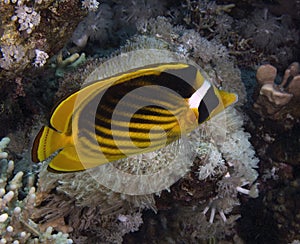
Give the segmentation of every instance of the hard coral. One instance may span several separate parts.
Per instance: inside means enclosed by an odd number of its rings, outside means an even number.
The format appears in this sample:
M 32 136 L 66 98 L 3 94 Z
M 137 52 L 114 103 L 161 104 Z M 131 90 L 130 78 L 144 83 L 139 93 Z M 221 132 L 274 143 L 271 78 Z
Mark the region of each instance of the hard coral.
M 264 117 L 273 119 L 274 120 L 279 120 L 284 119 L 290 116 L 299 118 L 300 115 L 297 108 L 296 104 L 300 99 L 300 74 L 299 63 L 293 62 L 286 70 L 283 77 L 282 81 L 279 85 L 275 83 L 275 81 L 277 74 L 277 69 L 273 66 L 269 64 L 260 66 L 257 71 L 256 77 L 259 85 L 259 94 L 257 99 L 254 105 L 255 111 Z
M 5 137 L 0 142 L 0 211 L 0 243 L 11 243 L 15 244 L 22 243 L 37 243 L 46 242 L 50 244 L 58 243 L 67 244 L 73 243 L 72 239 L 69 239 L 67 234 L 61 232 L 53 233 L 53 228 L 50 226 L 46 229 L 42 231 L 41 226 L 32 220 L 32 216 L 35 212 L 36 190 L 33 184 L 34 181 L 31 175 L 28 179 L 27 183 L 24 187 L 23 182 L 25 181 L 23 172 L 19 171 L 14 174 L 14 161 L 8 159 L 9 154 L 4 151 L 10 140 L 9 138 Z M 21 192 L 25 193 L 25 198 L 21 196 Z

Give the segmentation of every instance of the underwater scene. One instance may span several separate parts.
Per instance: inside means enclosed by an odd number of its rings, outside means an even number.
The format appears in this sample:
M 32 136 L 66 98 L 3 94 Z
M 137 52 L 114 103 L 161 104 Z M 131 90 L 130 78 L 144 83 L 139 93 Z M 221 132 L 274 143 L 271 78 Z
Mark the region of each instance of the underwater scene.
M 115 243 L 136 244 L 300 244 L 300 0 L 7 0 L 0 0 L 0 244 L 111 244 Z

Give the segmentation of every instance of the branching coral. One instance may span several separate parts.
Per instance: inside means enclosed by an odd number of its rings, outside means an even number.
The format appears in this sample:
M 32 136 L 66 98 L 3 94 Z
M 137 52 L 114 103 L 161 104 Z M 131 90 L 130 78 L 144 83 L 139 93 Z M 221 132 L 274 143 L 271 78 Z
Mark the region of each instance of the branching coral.
M 77 54 L 79 53 L 74 53 L 64 59 L 63 58 L 63 51 L 60 51 L 56 56 L 56 58 L 55 62 L 54 62 L 50 65 L 57 70 L 55 70 L 55 75 L 59 77 L 63 77 L 65 72 L 72 70 L 84 63 L 86 60 L 86 58 L 85 53 Z
M 13 175 L 14 167 L 14 162 L 7 159 L 8 154 L 3 151 L 9 142 L 9 138 L 3 138 L 0 142 L 0 154 L 2 159 L 0 161 L 1 172 L 0 185 L 0 229 L 1 243 L 11 243 L 15 244 L 22 243 L 38 243 L 46 241 L 49 243 L 62 243 L 66 244 L 74 242 L 68 238 L 68 234 L 58 233 L 53 233 L 53 229 L 50 225 L 45 231 L 41 231 L 40 226 L 32 220 L 32 216 L 35 210 L 35 204 L 36 196 L 35 187 L 33 187 L 33 179 L 29 176 L 27 184 L 24 188 L 22 181 L 24 172 L 20 171 L 14 174 Z M 24 199 L 19 195 L 21 191 L 25 191 L 26 195 Z
M 47 60 L 49 57 L 47 53 L 38 49 L 36 49 L 35 52 L 36 53 L 36 57 L 33 64 L 34 66 L 39 67 L 43 66 L 47 61 Z
M 218 188 L 216 189 L 217 195 L 211 201 L 209 205 L 212 209 L 210 218 L 210 222 L 214 220 L 215 210 L 219 211 L 221 218 L 226 221 L 225 213 L 230 213 L 233 207 L 239 203 L 237 196 L 238 193 L 246 194 L 252 197 L 257 197 L 258 192 L 254 183 L 258 175 L 254 168 L 257 168 L 258 159 L 254 156 L 255 153 L 251 145 L 248 140 L 249 136 L 240 126 L 242 119 L 238 113 L 233 109 L 227 111 L 226 115 L 226 119 L 222 118 L 216 118 L 211 120 L 204 128 L 206 137 L 202 140 L 213 140 L 214 146 L 209 149 L 213 152 L 209 152 L 208 156 L 203 160 L 206 168 L 210 165 L 214 166 L 216 162 L 220 162 L 218 168 L 211 171 L 223 176 L 221 180 L 217 182 Z M 199 174 L 201 181 L 203 178 L 203 172 L 202 165 L 199 169 Z M 224 135 L 223 140 L 219 138 L 213 138 L 216 136 Z M 250 185 L 250 190 L 242 188 L 246 185 Z M 205 213 L 208 211 L 208 207 L 203 212 Z M 218 154 L 217 158 L 211 157 Z M 220 129 L 224 132 L 220 134 Z M 221 127 L 217 126 L 222 123 Z M 220 171 L 220 166 L 222 170 Z

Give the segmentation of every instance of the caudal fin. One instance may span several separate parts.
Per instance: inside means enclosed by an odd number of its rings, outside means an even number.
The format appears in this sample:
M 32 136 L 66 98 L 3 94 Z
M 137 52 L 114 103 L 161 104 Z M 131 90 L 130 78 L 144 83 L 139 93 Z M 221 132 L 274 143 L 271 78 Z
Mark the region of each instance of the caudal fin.
M 45 126 L 43 127 L 42 127 L 35 139 L 33 144 L 32 151 L 32 161 L 34 162 L 38 162 L 42 161 L 46 159 L 58 150 L 63 148 L 67 143 L 67 136 L 49 127 Z
M 86 157 L 79 158 L 77 151 L 71 140 L 71 136 L 67 136 L 63 133 L 58 132 L 50 127 L 44 126 L 40 131 L 36 137 L 33 145 L 32 152 L 32 162 L 40 162 L 46 159 L 50 156 L 56 151 L 60 150 L 58 154 L 50 161 L 48 168 L 55 172 L 69 172 L 80 171 L 89 168 L 94 167 L 99 165 L 99 160 L 101 163 L 101 158 L 84 158 Z M 80 159 L 81 159 L 89 163 L 82 164 Z M 104 158 L 105 162 L 107 162 L 107 158 Z
M 219 90 L 219 93 L 221 97 L 223 105 L 225 108 L 237 102 L 238 101 L 238 97 L 237 94 L 233 93 L 231 93 L 221 90 Z

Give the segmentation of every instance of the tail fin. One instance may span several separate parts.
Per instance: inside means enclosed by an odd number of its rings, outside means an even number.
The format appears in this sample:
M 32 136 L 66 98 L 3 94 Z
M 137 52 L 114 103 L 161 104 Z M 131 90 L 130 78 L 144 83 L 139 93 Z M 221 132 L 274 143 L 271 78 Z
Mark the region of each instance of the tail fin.
M 61 149 L 67 144 L 66 141 L 67 138 L 65 134 L 59 132 L 49 127 L 45 126 L 43 127 L 42 127 L 35 139 L 33 144 L 32 151 L 32 161 L 35 162 L 39 162 L 44 160 L 50 156 L 55 152 L 60 149 Z
M 237 102 L 238 101 L 238 97 L 237 94 L 233 93 L 231 93 L 221 90 L 219 90 L 219 93 L 221 97 L 223 104 L 223 105 L 225 108 Z

